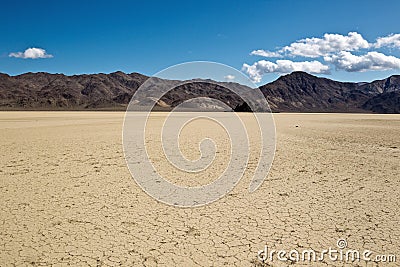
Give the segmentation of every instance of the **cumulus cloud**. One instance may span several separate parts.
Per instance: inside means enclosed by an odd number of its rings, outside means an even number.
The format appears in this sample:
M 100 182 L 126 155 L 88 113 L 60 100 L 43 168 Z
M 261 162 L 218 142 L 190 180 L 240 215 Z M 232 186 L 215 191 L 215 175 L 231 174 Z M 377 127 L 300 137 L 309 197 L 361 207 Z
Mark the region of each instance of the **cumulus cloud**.
M 368 42 L 360 33 L 354 32 L 350 32 L 346 35 L 328 33 L 324 34 L 322 38 L 314 37 L 302 39 L 294 42 L 275 51 L 263 50 L 261 49 L 253 51 L 249 54 L 266 57 L 288 57 L 293 58 L 298 57 L 319 59 L 312 61 L 306 61 L 296 62 L 289 60 L 278 60 L 274 62 L 264 60 L 258 61 L 251 65 L 243 64 L 243 70 L 256 82 L 260 82 L 263 75 L 267 73 L 288 73 L 294 71 L 303 71 L 316 74 L 323 73 L 329 73 L 330 67 L 334 66 L 336 70 L 341 70 L 349 72 L 358 72 L 388 70 L 400 69 L 400 58 L 390 55 L 386 55 L 379 49 L 385 47 L 396 48 L 400 48 L 400 33 L 377 38 L 375 42 Z
M 282 56 L 279 52 L 275 52 L 264 50 L 258 49 L 260 50 L 255 50 L 250 53 L 250 55 L 253 55 L 267 57 L 282 57 Z
M 363 72 L 371 70 L 381 70 L 400 69 L 400 59 L 393 56 L 389 56 L 379 52 L 373 51 L 366 53 L 368 54 L 358 56 L 346 51 L 342 51 L 335 55 L 324 57 L 325 61 L 329 62 L 335 65 L 336 69 L 343 70 L 350 72 Z
M 379 37 L 376 42 L 373 46 L 377 48 L 383 47 L 385 46 L 392 47 L 396 47 L 400 48 L 400 34 L 391 34 L 391 35 L 384 37 Z
M 229 74 L 225 76 L 224 75 L 224 79 L 229 82 L 234 81 L 236 77 L 233 75 Z
M 318 74 L 319 73 L 329 73 L 329 66 L 325 65 L 318 61 L 312 61 L 294 62 L 290 60 L 277 60 L 276 63 L 270 61 L 262 60 L 257 62 L 251 65 L 245 64 L 244 63 L 242 68 L 250 77 L 254 82 L 260 82 L 263 75 L 267 73 L 275 73 L 273 72 L 282 73 L 289 73 L 295 71 L 305 71 L 305 72 Z
M 323 38 L 315 38 L 317 37 L 303 39 L 295 42 L 289 45 L 282 48 L 280 52 L 286 52 L 293 56 L 300 56 L 314 58 L 323 56 L 327 56 L 333 53 L 341 51 L 353 51 L 358 50 L 364 48 L 369 48 L 370 44 L 362 36 L 362 35 L 356 32 L 349 32 L 347 36 L 339 34 L 324 34 Z
M 29 48 L 22 52 L 18 52 L 10 53 L 9 56 L 10 57 L 20 58 L 27 59 L 49 58 L 51 58 L 54 56 L 46 53 L 46 50 L 39 48 Z
M 235 76 L 233 75 L 228 75 L 224 76 L 224 79 L 228 81 L 232 81 L 235 80 Z

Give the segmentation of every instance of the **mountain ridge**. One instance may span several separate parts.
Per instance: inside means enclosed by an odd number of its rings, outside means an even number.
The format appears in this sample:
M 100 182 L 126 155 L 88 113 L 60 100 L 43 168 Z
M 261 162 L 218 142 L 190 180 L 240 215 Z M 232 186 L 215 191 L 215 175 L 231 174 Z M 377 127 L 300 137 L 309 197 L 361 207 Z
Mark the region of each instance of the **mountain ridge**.
M 136 91 L 149 77 L 139 73 L 125 73 L 120 71 L 109 73 L 67 75 L 60 73 L 52 74 L 45 72 L 30 72 L 12 76 L 0 72 L 0 110 L 125 110 L 131 98 Z M 351 112 L 400 113 L 400 75 L 393 75 L 387 78 L 370 82 L 342 82 L 314 76 L 305 72 L 292 72 L 292 73 L 280 76 L 277 80 L 258 87 L 266 98 L 272 111 L 277 112 Z M 174 107 L 191 98 L 201 96 L 208 96 L 222 101 L 234 109 L 239 107 L 243 108 L 243 101 L 236 95 L 224 86 L 228 84 L 244 91 L 252 89 L 248 87 L 234 82 L 217 82 L 205 79 L 186 80 L 184 85 L 180 85 L 161 98 L 163 108 Z M 158 79 L 161 84 L 174 87 L 183 81 Z
M 368 112 L 391 113 L 400 113 L 400 102 L 396 101 L 388 101 L 386 94 L 392 92 L 392 97 L 397 98 L 400 96 L 400 75 L 393 75 L 387 78 L 370 82 L 357 83 L 351 82 L 341 82 L 325 78 L 320 78 L 304 72 L 292 72 L 291 74 L 283 75 L 276 80 L 260 87 L 271 106 L 275 111 L 310 112 Z

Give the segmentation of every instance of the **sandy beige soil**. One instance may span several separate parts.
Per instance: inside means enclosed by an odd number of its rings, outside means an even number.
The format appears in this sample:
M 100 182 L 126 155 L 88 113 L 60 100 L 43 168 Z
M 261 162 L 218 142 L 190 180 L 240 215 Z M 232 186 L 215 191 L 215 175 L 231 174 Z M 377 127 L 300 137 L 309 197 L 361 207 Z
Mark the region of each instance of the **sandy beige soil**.
M 350 249 L 369 249 L 376 254 L 397 254 L 397 264 L 380 263 L 379 266 L 396 266 L 400 261 L 400 115 L 306 114 L 275 114 L 278 138 L 276 155 L 270 174 L 260 188 L 251 195 L 247 192 L 251 171 L 247 173 L 236 188 L 226 197 L 209 205 L 197 208 L 177 208 L 159 203 L 141 190 L 131 177 L 124 160 L 121 137 L 123 113 L 88 112 L 0 112 L 1 159 L 0 164 L 0 266 L 214 266 L 259 266 L 256 253 L 267 244 L 270 249 L 300 250 L 311 248 L 318 251 L 331 247 L 336 248 L 338 238 L 345 238 Z M 327 259 L 313 266 L 347 266 L 342 262 L 333 262 Z M 182 143 L 196 137 L 203 131 L 191 131 Z M 275 259 L 270 266 L 287 266 L 290 262 L 280 262 Z M 366 266 L 365 261 L 353 265 Z M 300 261 L 297 265 L 310 265 Z M 211 171 L 204 180 L 210 179 Z M 371 262 L 367 266 L 379 265 Z M 227 146 L 221 146 L 226 152 Z

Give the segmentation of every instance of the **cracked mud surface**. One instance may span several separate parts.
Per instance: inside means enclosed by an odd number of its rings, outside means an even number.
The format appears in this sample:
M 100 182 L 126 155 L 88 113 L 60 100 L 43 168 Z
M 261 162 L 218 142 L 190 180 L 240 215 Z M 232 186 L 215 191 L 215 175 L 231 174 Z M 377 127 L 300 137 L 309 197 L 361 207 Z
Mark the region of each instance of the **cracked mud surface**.
M 124 160 L 121 136 L 123 113 L 90 112 L 0 112 L 1 157 L 0 167 L 0 266 L 262 266 L 255 256 L 267 244 L 270 249 L 294 249 L 311 248 L 317 251 L 335 246 L 338 238 L 345 238 L 350 249 L 369 249 L 378 254 L 397 254 L 397 263 L 391 264 L 358 262 L 347 266 L 394 266 L 400 261 L 400 170 L 400 115 L 308 114 L 276 114 L 277 138 L 277 150 L 270 174 L 259 189 L 250 195 L 247 190 L 251 175 L 245 175 L 233 191 L 219 201 L 203 207 L 187 209 L 171 207 L 158 202 L 142 191 L 132 179 Z M 343 262 L 324 261 L 310 264 L 316 266 L 346 266 Z M 303 262 L 292 263 L 274 261 L 268 266 L 311 265 Z M 251 159 L 249 165 L 255 164 Z

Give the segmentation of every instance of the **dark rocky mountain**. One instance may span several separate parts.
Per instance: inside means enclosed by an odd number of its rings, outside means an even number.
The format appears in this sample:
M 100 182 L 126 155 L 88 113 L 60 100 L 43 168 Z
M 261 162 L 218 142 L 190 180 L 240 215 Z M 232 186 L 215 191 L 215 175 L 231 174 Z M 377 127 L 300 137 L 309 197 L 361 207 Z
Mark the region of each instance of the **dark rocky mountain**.
M 149 78 L 137 73 L 126 74 L 122 72 L 116 72 L 108 74 L 90 74 L 68 76 L 61 74 L 41 73 L 30 73 L 14 76 L 10 76 L 6 74 L 0 74 L 0 110 L 125 110 L 130 100 L 139 87 Z M 234 94 L 221 83 L 209 80 L 200 80 L 186 81 L 181 85 L 182 81 L 165 80 L 154 78 L 148 88 L 148 97 L 143 97 L 141 105 L 147 105 L 156 102 L 156 108 L 162 110 L 177 106 L 184 101 L 194 97 L 207 96 L 220 100 L 233 108 L 242 103 L 241 99 Z M 159 86 L 174 88 L 160 100 L 156 101 L 152 97 L 154 90 L 158 90 Z M 229 85 L 242 90 L 251 90 L 248 87 L 235 83 Z M 211 106 L 206 103 L 204 109 L 222 109 L 217 106 Z
M 400 90 L 395 92 L 383 93 L 375 96 L 368 100 L 362 105 L 363 109 L 372 111 L 376 113 L 395 113 L 399 114 L 400 112 Z
M 357 83 L 339 82 L 324 78 L 320 78 L 303 72 L 294 72 L 290 74 L 282 76 L 275 81 L 260 87 L 261 90 L 267 99 L 272 109 L 276 111 L 307 112 L 364 112 L 371 110 L 362 106 L 370 99 L 380 94 L 380 84 L 372 85 L 368 83 L 361 84 Z
M 129 101 L 134 92 L 148 77 L 137 73 L 127 74 L 120 72 L 105 74 L 80 75 L 68 76 L 61 74 L 51 74 L 50 73 L 28 73 L 16 76 L 9 76 L 3 73 L 0 77 L 0 109 L 47 109 L 51 110 L 90 109 L 102 108 L 115 109 L 123 109 Z
M 149 78 L 139 73 L 128 74 L 121 72 L 116 72 L 108 74 L 89 74 L 68 76 L 60 74 L 41 73 L 27 73 L 15 76 L 0 73 L 0 110 L 125 110 L 131 98 L 138 88 Z M 275 81 L 260 87 L 260 89 L 267 99 L 272 110 L 276 112 L 359 112 L 400 113 L 400 75 L 395 75 L 383 80 L 379 80 L 368 83 L 354 83 L 340 82 L 318 77 L 302 72 L 294 72 L 287 75 L 282 76 Z M 184 101 L 194 97 L 207 96 L 220 100 L 237 111 L 248 111 L 249 107 L 244 104 L 242 99 L 225 87 L 229 84 L 207 80 L 191 80 L 180 86 L 181 81 L 154 79 L 153 84 L 149 88 L 149 97 L 143 99 L 143 105 L 156 102 L 157 109 L 167 110 L 177 106 Z M 160 86 L 176 87 L 159 100 L 151 98 L 151 91 Z M 222 110 L 215 103 L 205 101 L 201 103 L 203 109 Z M 253 89 L 236 83 L 229 83 L 230 87 L 247 92 Z
M 400 113 L 400 75 L 395 75 L 383 80 L 378 80 L 365 85 L 361 86 L 360 90 L 370 90 L 377 91 L 380 93 L 367 100 L 362 106 L 363 109 L 369 110 L 378 113 Z

